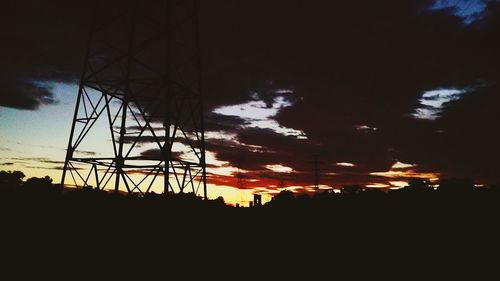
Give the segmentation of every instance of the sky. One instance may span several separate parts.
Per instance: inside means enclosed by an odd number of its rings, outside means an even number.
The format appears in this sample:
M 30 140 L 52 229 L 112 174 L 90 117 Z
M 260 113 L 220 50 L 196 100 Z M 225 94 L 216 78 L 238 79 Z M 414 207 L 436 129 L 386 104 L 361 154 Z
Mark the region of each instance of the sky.
M 229 203 L 247 204 L 255 193 L 263 194 L 266 201 L 283 189 L 299 192 L 313 192 L 313 162 L 318 164 L 320 189 L 337 190 L 348 184 L 360 184 L 370 188 L 392 189 L 404 187 L 411 178 L 424 178 L 436 182 L 440 179 L 454 177 L 471 178 L 481 185 L 498 182 L 499 137 L 498 126 L 498 65 L 499 1 L 394 0 L 372 1 L 319 1 L 295 2 L 279 0 L 242 2 L 215 0 L 200 2 L 200 32 L 204 87 L 209 197 L 223 196 Z M 0 157 L 0 170 L 22 170 L 28 177 L 48 175 L 59 182 L 74 109 L 88 29 L 88 15 L 94 13 L 84 1 L 22 1 L 8 1 L 1 15 L 2 26 L 8 27 L 0 51 Z M 94 140 L 81 150 L 83 154 L 92 155 L 103 151 L 103 142 Z

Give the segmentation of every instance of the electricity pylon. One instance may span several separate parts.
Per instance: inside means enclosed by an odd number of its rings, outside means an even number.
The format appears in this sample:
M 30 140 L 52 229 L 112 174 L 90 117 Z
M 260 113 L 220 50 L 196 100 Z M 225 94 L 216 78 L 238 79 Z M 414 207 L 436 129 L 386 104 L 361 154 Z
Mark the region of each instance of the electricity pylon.
M 68 173 L 76 187 L 92 187 L 120 192 L 145 194 L 159 188 L 165 194 L 190 192 L 207 198 L 205 149 L 199 34 L 197 1 L 151 0 L 130 0 L 121 2 L 120 7 L 112 7 L 94 14 L 85 58 L 61 181 L 64 186 Z M 156 180 L 163 177 L 163 181 Z

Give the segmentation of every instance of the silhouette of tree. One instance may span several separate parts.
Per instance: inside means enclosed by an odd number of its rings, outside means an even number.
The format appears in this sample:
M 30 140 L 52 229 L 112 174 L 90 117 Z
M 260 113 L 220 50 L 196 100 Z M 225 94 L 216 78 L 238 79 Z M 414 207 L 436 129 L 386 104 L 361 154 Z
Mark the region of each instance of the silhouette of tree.
M 439 190 L 445 192 L 461 192 L 472 191 L 476 189 L 473 180 L 469 179 L 460 179 L 455 178 L 451 179 L 445 179 L 441 181 L 439 186 Z
M 25 175 L 23 172 L 19 171 L 0 171 L 0 186 L 3 187 L 18 187 L 20 186 Z
M 51 188 L 52 186 L 53 179 L 52 179 L 48 176 L 46 176 L 42 178 L 32 177 L 27 180 L 25 184 L 25 187 L 32 188 Z
M 53 179 L 48 176 L 46 176 L 42 178 L 34 177 L 29 178 L 23 185 L 23 189 L 26 191 L 35 192 L 51 192 L 60 191 L 59 185 L 52 185 Z
M 409 180 L 408 186 L 404 187 L 411 190 L 432 190 L 432 188 L 430 184 L 430 181 L 426 179 L 416 178 Z
M 380 189 L 378 188 L 370 188 L 358 193 L 364 198 L 370 199 L 374 199 L 381 198 L 385 197 L 386 193 Z
M 359 184 L 356 184 L 352 185 L 347 185 L 342 187 L 341 190 L 341 194 L 343 195 L 347 195 L 347 196 L 351 195 L 355 195 L 360 193 L 364 190 L 362 188 Z
M 332 193 L 327 190 L 324 190 L 326 191 L 316 193 L 313 195 L 313 199 L 317 202 L 327 202 L 331 200 L 332 198 Z
M 284 206 L 291 205 L 294 200 L 295 200 L 294 193 L 291 191 L 286 190 L 282 190 L 280 193 L 273 197 L 271 201 L 268 203 L 272 206 L 275 205 Z
M 306 193 L 302 193 L 296 196 L 297 199 L 306 200 L 311 199 L 311 197 Z M 316 196 L 316 194 L 313 195 Z
M 215 205 L 225 206 L 225 201 L 223 197 L 221 196 L 218 197 L 214 200 L 213 201 Z

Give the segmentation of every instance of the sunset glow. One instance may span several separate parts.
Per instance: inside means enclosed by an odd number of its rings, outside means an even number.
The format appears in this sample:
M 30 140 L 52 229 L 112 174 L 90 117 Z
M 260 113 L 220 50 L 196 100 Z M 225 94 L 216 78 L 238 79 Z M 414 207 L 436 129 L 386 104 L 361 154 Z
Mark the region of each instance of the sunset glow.
M 66 157 L 75 161 L 64 182 L 68 188 L 79 184 L 124 192 L 130 189 L 144 196 L 137 183 L 150 181 L 148 192 L 164 193 L 164 175 L 183 192 L 203 189 L 201 180 L 196 182 L 191 178 L 206 176 L 208 199 L 224 197 L 226 204 L 248 206 L 256 195 L 262 195 L 265 203 L 281 191 L 312 195 L 318 192 L 339 192 L 345 185 L 386 191 L 404 188 L 418 180 L 428 180 L 433 187 L 444 179 L 469 178 L 485 186 L 498 182 L 499 136 L 497 131 L 499 86 L 497 48 L 498 1 L 388 1 L 389 8 L 375 1 L 305 4 L 277 0 L 264 4 L 253 1 L 228 5 L 228 12 L 224 12 L 220 3 L 200 3 L 200 23 L 177 28 L 177 37 L 171 40 L 150 26 L 137 25 L 139 36 L 130 38 L 114 30 L 94 36 L 83 67 L 90 14 L 96 12 L 83 5 L 70 9 L 57 4 L 28 3 L 6 9 L 5 17 L 13 26 L 5 33 L 0 95 L 0 171 L 23 171 L 27 178 L 50 176 L 55 184 L 61 181 Z M 99 173 L 106 174 L 106 180 L 93 179 Z M 162 40 L 156 40 L 145 40 L 154 33 Z M 111 172 L 105 167 L 119 167 Z M 134 183 L 129 188 L 127 178 Z M 107 180 L 115 175 L 118 180 Z

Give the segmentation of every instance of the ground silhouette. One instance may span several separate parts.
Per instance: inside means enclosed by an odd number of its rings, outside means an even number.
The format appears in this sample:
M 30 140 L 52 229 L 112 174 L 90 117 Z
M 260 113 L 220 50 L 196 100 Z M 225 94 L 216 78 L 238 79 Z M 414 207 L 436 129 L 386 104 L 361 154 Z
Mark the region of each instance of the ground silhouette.
M 151 194 L 141 197 L 110 193 L 91 188 L 64 190 L 52 183 L 50 178 L 31 178 L 24 181 L 24 173 L 0 171 L 0 191 L 1 237 L 4 242 L 3 253 L 13 260 L 24 261 L 24 266 L 38 267 L 52 274 L 70 269 L 71 274 L 79 272 L 93 276 L 98 268 L 119 274 L 128 274 L 124 267 L 119 273 L 106 265 L 123 266 L 129 262 L 146 259 L 157 264 L 167 260 L 178 264 L 193 258 L 203 259 L 211 270 L 216 266 L 242 273 L 255 262 L 262 266 L 273 265 L 288 259 L 299 259 L 305 269 L 310 260 L 326 263 L 327 267 L 312 270 L 309 275 L 321 272 L 333 264 L 338 265 L 332 275 L 346 274 L 351 277 L 377 274 L 367 268 L 385 268 L 390 261 L 392 267 L 410 268 L 412 274 L 423 274 L 433 267 L 445 271 L 448 277 L 455 271 L 447 272 L 442 264 L 461 262 L 467 257 L 478 261 L 495 251 L 499 233 L 496 226 L 500 207 L 500 190 L 496 184 L 488 188 L 477 188 L 468 180 L 453 179 L 441 181 L 442 188 L 433 189 L 426 181 L 413 180 L 407 188 L 389 192 L 350 186 L 340 193 L 294 194 L 289 191 L 282 191 L 266 204 L 249 208 L 233 207 L 225 204 L 223 198 L 204 200 L 190 194 L 173 194 L 167 197 L 161 194 Z M 296 269 L 282 271 L 282 276 L 295 276 Z M 56 255 L 56 259 L 48 259 L 48 253 Z M 358 269 L 344 271 L 353 266 Z
M 163 222 L 167 216 L 169 222 L 188 222 L 206 224 L 219 223 L 223 226 L 239 228 L 247 230 L 259 228 L 273 228 L 278 221 L 295 225 L 305 221 L 322 226 L 335 228 L 335 224 L 352 222 L 369 223 L 373 220 L 389 224 L 396 221 L 400 224 L 416 225 L 421 224 L 438 224 L 443 220 L 464 221 L 472 217 L 478 220 L 487 220 L 494 219 L 500 208 L 500 190 L 497 185 L 486 187 L 476 187 L 471 179 L 444 179 L 434 188 L 427 180 L 413 179 L 406 188 L 384 192 L 379 189 L 364 188 L 359 185 L 351 185 L 343 187 L 340 193 L 324 192 L 313 194 L 295 194 L 290 191 L 282 191 L 266 204 L 247 208 L 235 207 L 226 205 L 222 197 L 212 200 L 204 200 L 189 193 L 168 195 L 151 193 L 144 196 L 117 194 L 92 188 L 72 189 L 62 189 L 60 185 L 52 183 L 52 178 L 30 178 L 23 182 L 25 175 L 19 171 L 10 172 L 0 171 L 0 200 L 5 211 L 15 221 L 19 215 L 28 220 L 46 214 L 48 221 L 64 220 L 70 224 L 76 217 L 82 221 L 91 220 L 95 223 L 113 221 L 132 221 L 146 223 Z

